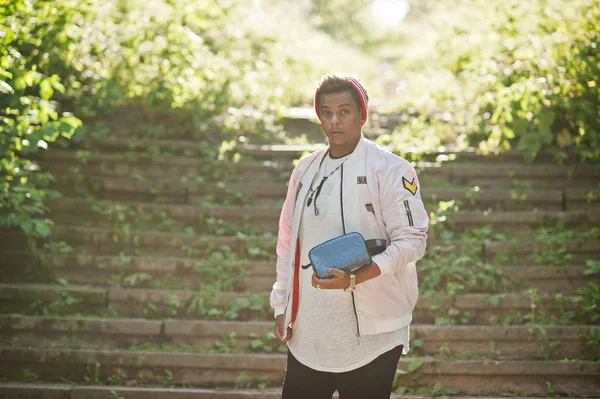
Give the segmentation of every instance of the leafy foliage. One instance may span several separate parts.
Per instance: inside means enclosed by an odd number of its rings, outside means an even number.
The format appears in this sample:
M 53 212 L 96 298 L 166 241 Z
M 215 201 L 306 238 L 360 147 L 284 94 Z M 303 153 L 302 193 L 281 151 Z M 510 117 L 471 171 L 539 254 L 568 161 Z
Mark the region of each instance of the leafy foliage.
M 61 139 L 70 139 L 81 121 L 68 112 L 63 111 L 56 101 L 59 93 L 65 93 L 64 78 L 53 72 L 61 70 L 72 73 L 67 63 L 72 54 L 71 49 L 79 37 L 69 21 L 77 12 L 77 2 L 65 1 L 56 6 L 48 1 L 41 1 L 34 4 L 20 0 L 0 4 L 0 100 L 2 104 L 0 114 L 0 228 L 18 228 L 27 235 L 32 246 L 37 238 L 49 237 L 52 223 L 45 215 L 45 200 L 60 197 L 58 192 L 46 189 L 52 180 L 51 175 L 40 170 L 39 166 L 29 158 L 40 149 L 47 149 L 49 144 Z
M 443 293 L 450 296 L 467 293 L 501 293 L 515 290 L 515 285 L 498 266 L 486 261 L 482 256 L 482 244 L 498 237 L 493 235 L 492 228 L 485 226 L 478 229 L 473 229 L 467 233 L 462 234 L 457 244 L 444 247 L 436 246 L 429 248 L 425 257 L 420 261 L 419 266 L 421 276 L 420 289 L 424 294 L 438 294 Z
M 493 75 L 494 79 L 490 78 L 489 93 L 479 95 L 476 100 L 481 108 L 491 114 L 490 119 L 481 124 L 489 146 L 499 145 L 509 149 L 511 140 L 515 142 L 518 149 L 530 158 L 535 157 L 543 147 L 554 145 L 561 147 L 575 146 L 583 159 L 600 160 L 598 119 L 600 108 L 600 97 L 596 83 L 600 77 L 599 57 L 597 45 L 599 39 L 597 27 L 600 22 L 600 2 L 593 0 L 578 2 L 575 16 L 571 18 L 559 17 L 564 4 L 560 1 L 540 10 L 533 28 L 522 33 L 524 16 L 530 10 L 508 1 L 507 20 L 497 25 L 503 41 L 502 51 L 490 61 L 476 63 L 480 75 Z
M 399 126 L 391 136 L 383 136 L 380 140 L 395 143 L 400 151 L 406 151 L 409 145 L 433 147 L 444 143 L 455 143 L 461 146 L 471 144 L 486 152 L 496 152 L 515 148 L 531 161 L 544 149 L 555 148 L 557 160 L 564 160 L 568 153 L 577 153 L 582 161 L 600 161 L 598 141 L 600 137 L 599 119 L 600 99 L 596 85 L 600 77 L 597 27 L 600 22 L 600 2 L 596 0 L 578 0 L 567 3 L 559 0 L 536 2 L 470 0 L 465 2 L 445 2 L 435 8 L 436 21 L 428 25 L 421 21 L 406 20 L 404 37 L 407 44 L 400 45 L 402 58 L 398 57 L 398 74 L 402 77 L 396 91 L 402 96 L 398 107 L 405 110 L 400 117 Z M 427 28 L 416 38 L 410 30 L 416 23 Z
M 311 0 L 311 5 L 310 9 L 311 13 L 316 20 L 319 28 L 333 37 L 337 39 L 342 39 L 364 47 L 369 46 L 365 38 L 369 38 L 369 31 L 361 18 L 370 4 L 371 0 Z
M 15 227 L 27 234 L 31 244 L 50 235 L 52 223 L 45 215 L 46 200 L 58 198 L 59 194 L 47 188 L 53 179 L 32 160 L 39 149 L 47 149 L 54 142 L 66 147 L 68 140 L 81 144 L 86 137 L 106 136 L 108 131 L 128 129 L 144 121 L 141 135 L 188 134 L 216 148 L 223 139 L 232 135 L 274 133 L 278 131 L 274 123 L 282 104 L 298 103 L 310 99 L 311 93 L 305 90 L 305 82 L 314 81 L 331 66 L 323 61 L 317 68 L 312 51 L 316 48 L 330 48 L 331 37 L 316 33 L 315 28 L 292 19 L 286 10 L 274 3 L 233 1 L 225 3 L 212 0 L 173 2 L 169 0 L 130 1 L 112 0 L 105 2 L 62 0 L 17 0 L 0 2 L 0 96 L 2 104 L 0 115 L 2 134 L 0 138 L 0 227 Z M 357 59 L 357 52 L 337 44 L 334 54 L 340 60 Z M 296 27 L 281 35 L 281 15 Z M 354 65 L 372 65 L 366 60 Z

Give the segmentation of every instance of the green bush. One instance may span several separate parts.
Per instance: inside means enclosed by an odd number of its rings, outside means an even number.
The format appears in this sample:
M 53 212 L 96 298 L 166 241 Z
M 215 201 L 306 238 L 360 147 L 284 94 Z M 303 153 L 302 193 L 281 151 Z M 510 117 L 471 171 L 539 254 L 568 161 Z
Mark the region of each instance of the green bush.
M 502 147 L 507 150 L 513 143 L 528 159 L 533 159 L 544 147 L 575 148 L 583 160 L 600 160 L 600 91 L 596 85 L 600 80 L 599 32 L 600 20 L 600 0 L 582 0 L 568 4 L 577 14 L 571 18 L 564 15 L 565 2 L 553 2 L 539 11 L 539 19 L 532 29 L 523 31 L 527 18 L 515 19 L 529 11 L 512 2 L 502 3 L 504 7 L 511 7 L 506 14 L 510 17 L 498 28 L 504 45 L 502 51 L 486 63 L 478 62 L 475 66 L 481 76 L 494 75 L 487 87 L 489 92 L 479 95 L 475 101 L 479 108 L 491 115 L 480 123 L 488 148 Z M 520 10 L 521 13 L 510 19 L 512 10 Z
M 163 124 L 184 131 L 202 132 L 217 126 L 221 131 L 237 129 L 251 130 L 264 128 L 281 103 L 276 97 L 282 88 L 277 84 L 269 84 L 273 74 L 285 61 L 274 57 L 273 49 L 276 40 L 264 40 L 251 32 L 237 27 L 232 23 L 243 10 L 242 2 L 231 2 L 224 6 L 213 0 L 197 1 L 140 0 L 128 1 L 113 0 L 92 6 L 85 19 L 79 22 L 82 38 L 76 47 L 78 69 L 85 71 L 86 80 L 74 81 L 69 96 L 76 114 L 85 120 L 102 118 L 118 110 L 129 107 L 141 109 L 145 115 L 161 115 Z
M 52 223 L 46 216 L 46 200 L 59 197 L 59 193 L 48 189 L 53 177 L 36 165 L 34 152 L 47 149 L 55 142 L 64 146 L 72 139 L 78 143 L 100 129 L 103 135 L 114 126 L 119 117 L 135 114 L 138 120 L 125 120 L 121 125 L 135 133 L 150 134 L 144 130 L 149 124 L 162 134 L 186 132 L 217 147 L 223 139 L 235 135 L 277 132 L 275 121 L 283 104 L 304 102 L 312 96 L 312 88 L 306 91 L 306 83 L 316 80 L 325 67 L 314 68 L 311 50 L 315 39 L 301 40 L 315 32 L 308 25 L 297 22 L 294 29 L 278 34 L 272 29 L 280 27 L 274 4 L 264 3 L 257 9 L 255 2 L 204 0 L 111 0 L 104 2 L 65 0 L 0 0 L 0 186 L 0 228 L 18 228 L 27 235 L 31 244 L 50 235 Z M 317 35 L 321 45 L 329 39 Z
M 401 98 L 394 109 L 401 109 L 401 123 L 392 136 L 381 138 L 397 144 L 399 150 L 408 146 L 432 147 L 441 144 L 456 143 L 462 146 L 474 145 L 484 152 L 497 152 L 515 148 L 531 161 L 544 149 L 554 149 L 559 161 L 569 153 L 576 153 L 581 161 L 600 161 L 600 91 L 597 86 L 600 77 L 598 49 L 600 17 L 600 0 L 549 0 L 538 2 L 468 0 L 461 2 L 450 2 L 439 5 L 426 21 L 406 21 L 405 31 L 417 23 L 423 28 L 419 38 L 407 30 L 404 34 L 408 43 L 399 46 L 402 56 L 398 58 L 398 73 L 403 79 L 399 87 Z
M 36 2 L 35 7 L 29 2 L 19 0 L 5 2 L 0 5 L 0 119 L 0 228 L 19 228 L 28 236 L 30 245 L 34 245 L 36 239 L 49 236 L 52 222 L 44 216 L 46 199 L 59 197 L 59 193 L 46 189 L 53 177 L 40 170 L 39 166 L 28 158 L 40 149 L 47 149 L 49 144 L 62 138 L 70 139 L 81 121 L 62 109 L 56 100 L 65 90 L 61 77 L 52 71 L 69 72 L 68 62 L 74 42 L 78 39 L 77 32 L 71 29 L 71 19 L 76 12 L 77 2 L 62 2 L 56 6 L 50 1 Z

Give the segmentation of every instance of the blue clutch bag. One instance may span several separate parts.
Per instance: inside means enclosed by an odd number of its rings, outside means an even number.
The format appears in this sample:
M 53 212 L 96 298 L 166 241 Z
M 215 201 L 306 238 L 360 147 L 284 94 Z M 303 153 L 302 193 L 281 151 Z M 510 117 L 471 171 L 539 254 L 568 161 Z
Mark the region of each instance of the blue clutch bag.
M 323 279 L 330 278 L 333 276 L 328 271 L 329 268 L 333 268 L 343 270 L 348 272 L 356 270 L 363 266 L 372 263 L 371 257 L 364 239 L 360 233 L 354 232 L 336 237 L 312 248 L 309 252 L 310 265 L 302 266 L 304 269 L 312 266 L 318 278 Z

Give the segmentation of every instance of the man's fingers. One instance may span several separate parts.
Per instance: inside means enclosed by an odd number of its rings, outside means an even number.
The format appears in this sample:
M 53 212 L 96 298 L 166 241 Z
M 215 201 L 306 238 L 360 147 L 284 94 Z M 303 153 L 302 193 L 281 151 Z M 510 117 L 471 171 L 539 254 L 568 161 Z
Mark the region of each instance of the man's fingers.
M 278 326 L 276 326 L 275 329 L 274 333 L 275 333 L 277 339 L 280 341 L 282 340 L 281 332 Z
M 316 288 L 327 289 L 343 289 L 347 287 L 349 278 L 347 273 L 339 269 L 332 269 L 327 270 L 334 276 L 332 278 L 324 279 L 319 279 L 315 273 L 313 273 L 312 280 L 312 286 Z
M 283 338 L 283 332 L 278 329 L 276 330 L 275 334 L 277 339 L 282 343 L 286 343 L 291 339 L 292 335 L 292 331 L 289 327 L 288 329 L 286 338 Z
M 287 330 L 287 336 L 286 338 L 281 340 L 282 343 L 287 343 L 292 337 L 292 329 L 288 327 Z
M 291 339 L 292 335 L 292 329 L 288 327 L 287 328 L 287 337 L 283 339 L 284 331 L 284 324 L 283 317 L 282 320 L 278 319 L 275 323 L 274 333 L 277 339 L 282 343 L 286 343 Z
M 335 269 L 331 268 L 333 269 L 329 269 L 329 273 L 336 277 L 340 277 L 345 278 L 347 273 L 339 269 Z

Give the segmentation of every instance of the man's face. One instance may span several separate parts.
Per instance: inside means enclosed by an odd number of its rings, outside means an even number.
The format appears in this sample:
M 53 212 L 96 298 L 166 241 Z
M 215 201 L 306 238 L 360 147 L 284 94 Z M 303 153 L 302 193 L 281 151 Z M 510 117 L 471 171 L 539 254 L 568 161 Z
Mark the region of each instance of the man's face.
M 339 92 L 340 93 L 324 94 L 320 96 L 319 105 L 319 109 L 322 129 L 327 138 L 332 149 L 337 148 L 344 150 L 352 151 L 360 139 L 363 116 L 352 95 L 349 91 Z

